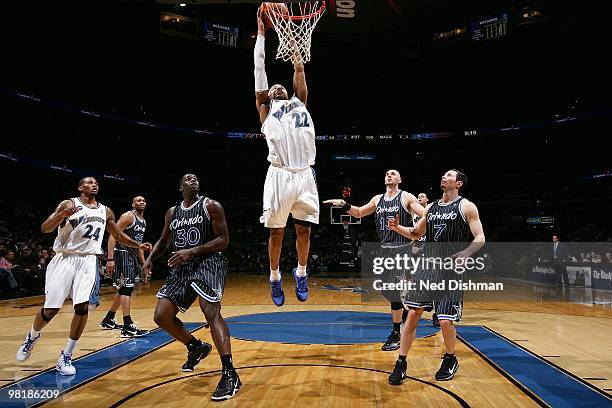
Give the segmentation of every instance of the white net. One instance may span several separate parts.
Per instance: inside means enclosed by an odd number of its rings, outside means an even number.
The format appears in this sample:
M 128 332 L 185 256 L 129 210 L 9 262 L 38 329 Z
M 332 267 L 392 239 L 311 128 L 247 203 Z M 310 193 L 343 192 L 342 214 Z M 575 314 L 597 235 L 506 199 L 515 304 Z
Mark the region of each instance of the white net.
M 279 45 L 277 51 L 276 58 L 284 61 L 299 62 L 305 63 L 311 60 L 311 43 L 313 31 L 322 15 L 325 10 L 325 1 L 307 1 L 305 2 L 281 3 L 270 3 L 266 10 L 267 17 L 271 21 L 279 39 Z

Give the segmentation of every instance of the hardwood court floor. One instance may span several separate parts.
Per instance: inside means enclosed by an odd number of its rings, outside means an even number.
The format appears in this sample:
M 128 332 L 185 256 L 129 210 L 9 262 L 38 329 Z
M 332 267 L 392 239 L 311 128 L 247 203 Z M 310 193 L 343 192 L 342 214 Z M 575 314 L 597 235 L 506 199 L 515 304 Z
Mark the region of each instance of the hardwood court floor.
M 433 375 L 438 368 L 443 350 L 442 335 L 438 335 L 417 339 L 409 357 L 409 379 L 400 387 L 388 386 L 387 379 L 397 357 L 397 352 L 381 352 L 381 343 L 346 345 L 298 344 L 232 339 L 233 356 L 244 386 L 233 399 L 219 404 L 223 406 L 278 406 L 353 407 L 460 406 L 463 400 L 467 406 L 530 407 L 539 404 L 461 341 L 456 347 L 461 369 L 452 382 L 436 382 Z M 484 325 L 538 355 L 581 378 L 595 378 L 588 381 L 600 389 L 612 389 L 612 311 L 599 307 L 562 303 L 481 302 L 465 304 L 463 325 Z M 203 406 L 213 404 L 209 399 L 219 379 L 220 362 L 216 350 L 191 373 L 182 373 L 180 369 L 186 354 L 183 344 L 173 342 L 62 395 L 46 405 L 84 407 L 110 406 L 121 402 L 123 406 L 136 407 L 157 404 L 167 407 Z M 54 366 L 59 352 L 64 346 L 71 317 L 71 305 L 67 302 L 59 315 L 48 325 L 31 358 L 24 364 L 16 363 L 14 355 L 43 301 L 42 297 L 0 302 L 0 386 Z M 321 290 L 321 284 L 345 285 L 348 281 L 311 279 L 311 296 L 307 303 L 298 303 L 288 281 L 285 285 L 287 303 L 279 309 L 271 303 L 266 279 L 241 277 L 228 279 L 223 305 L 223 317 L 267 312 L 329 310 L 387 313 L 388 307 L 382 301 L 363 303 L 360 296 L 346 291 Z M 104 288 L 101 307 L 91 312 L 88 324 L 75 352 L 75 358 L 120 342 L 119 331 L 102 331 L 98 325 L 112 299 L 113 291 Z M 154 328 L 153 313 L 156 301 L 155 294 L 161 283 L 154 282 L 138 290 L 132 304 L 132 317 L 142 328 Z M 203 318 L 197 306 L 192 308 L 180 318 L 186 322 L 201 322 Z M 209 329 L 200 329 L 194 333 L 199 338 L 212 343 Z

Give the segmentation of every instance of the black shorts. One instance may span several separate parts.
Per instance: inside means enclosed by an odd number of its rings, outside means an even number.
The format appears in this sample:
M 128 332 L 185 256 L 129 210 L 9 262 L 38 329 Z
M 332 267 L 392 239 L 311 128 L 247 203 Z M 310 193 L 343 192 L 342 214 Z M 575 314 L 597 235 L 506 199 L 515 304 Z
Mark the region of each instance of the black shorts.
M 417 286 L 416 290 L 406 292 L 403 297 L 403 303 L 405 308 L 422 308 L 426 311 L 434 311 L 440 320 L 445 320 L 460 321 L 462 316 L 463 302 L 463 298 L 464 294 L 462 290 L 449 290 L 447 284 L 447 289 L 443 290 L 421 290 L 420 285 L 420 281 L 426 281 L 439 283 L 445 281 L 448 283 L 449 279 L 453 279 L 454 273 L 438 270 L 425 270 L 423 269 L 416 272 L 413 276 L 413 280 Z
M 138 263 L 138 254 L 119 249 L 115 249 L 114 255 L 115 263 L 115 268 L 112 279 L 113 281 L 113 286 L 117 288 L 126 287 L 130 288 L 134 286 L 135 279 L 140 272 L 140 267 Z
M 203 257 L 199 257 L 179 267 L 172 270 L 165 283 L 160 289 L 157 294 L 157 298 L 166 298 L 173 302 L 183 313 L 187 310 L 199 296 L 210 302 L 220 302 L 223 294 L 225 278 L 227 274 L 227 259 L 220 253 L 215 253 Z

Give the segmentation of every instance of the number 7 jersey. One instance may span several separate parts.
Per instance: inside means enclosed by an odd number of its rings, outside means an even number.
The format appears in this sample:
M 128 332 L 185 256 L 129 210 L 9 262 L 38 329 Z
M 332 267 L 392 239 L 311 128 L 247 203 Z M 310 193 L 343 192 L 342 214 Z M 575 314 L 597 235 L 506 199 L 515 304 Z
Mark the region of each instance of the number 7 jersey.
M 295 96 L 288 100 L 270 100 L 268 115 L 262 125 L 261 131 L 265 135 L 269 150 L 268 161 L 275 166 L 284 167 L 295 170 L 304 169 L 315 164 L 316 153 L 315 140 L 315 130 L 312 120 L 306 106 Z
M 97 207 L 90 207 L 81 202 L 79 198 L 72 198 L 71 200 L 78 211 L 66 219 L 58 228 L 58 235 L 54 243 L 53 248 L 56 253 L 83 255 L 97 255 L 103 253 L 101 248 L 106 226 L 107 214 L 107 207 L 97 202 Z

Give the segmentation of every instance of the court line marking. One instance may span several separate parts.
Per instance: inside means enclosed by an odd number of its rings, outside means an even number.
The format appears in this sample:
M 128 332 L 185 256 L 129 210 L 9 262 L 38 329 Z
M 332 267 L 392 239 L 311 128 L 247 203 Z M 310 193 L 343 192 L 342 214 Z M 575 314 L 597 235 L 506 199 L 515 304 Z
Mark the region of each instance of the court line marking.
M 36 371 L 36 373 L 27 376 L 16 380 L 12 380 L 12 383 L 3 385 L 0 389 L 1 390 L 6 387 L 11 386 L 19 381 L 23 381 L 29 379 L 34 376 L 40 374 L 53 370 L 55 370 L 55 367 L 51 367 L 46 369 L 39 369 L 35 370 L 31 369 L 22 369 L 19 371 Z M 125 339 L 106 346 L 87 353 L 74 359 L 73 362 L 77 361 L 83 358 L 95 353 L 131 340 L 132 339 Z M 153 332 L 161 328 L 157 328 L 150 331 Z
M 608 400 L 612 400 L 608 393 L 578 377 L 574 374 L 545 359 L 531 351 L 489 328 L 484 326 L 466 326 L 469 327 L 479 327 L 504 340 L 517 349 L 522 351 L 537 359 L 537 360 L 550 366 L 568 377 L 594 391 Z M 513 376 L 485 354 L 471 344 L 458 333 L 457 334 L 458 339 L 488 363 L 532 399 L 541 406 L 547 407 L 551 406 L 546 402 L 537 394 L 526 386 L 520 381 L 514 378 Z
M 526 395 L 532 399 L 537 404 L 542 407 L 551 407 L 542 400 L 541 400 L 539 396 L 526 387 L 519 381 L 512 376 L 490 359 L 483 353 L 464 339 L 463 339 L 459 333 L 456 334 L 458 340 L 459 340 L 466 346 L 502 375 L 502 376 L 508 380 Z
M 391 372 L 371 368 L 350 366 L 346 366 L 327 364 L 271 364 L 269 365 L 261 365 L 240 367 L 236 367 L 236 371 L 258 368 L 293 367 L 324 367 L 350 369 L 367 371 L 380 373 L 389 375 Z M 201 373 L 178 377 L 160 382 L 141 389 L 125 397 L 111 405 L 111 407 L 118 407 L 135 397 L 150 390 L 166 384 L 181 380 L 199 376 L 204 376 L 217 373 L 221 373 L 222 370 L 214 370 Z M 471 406 L 459 396 L 451 391 L 436 384 L 424 380 L 409 376 L 405 378 L 431 386 L 449 395 L 459 403 L 462 408 L 470 408 Z
M 22 404 L 19 406 L 38 407 L 56 399 L 65 394 L 73 391 L 103 376 L 154 352 L 176 340 L 170 336 L 169 340 L 134 357 L 109 368 L 108 369 L 90 377 L 75 385 L 61 391 L 56 398 L 41 399 L 40 401 L 32 402 L 29 400 L 13 401 Z M 51 368 L 16 381 L 10 384 L 0 387 L 1 390 L 11 387 L 20 382 L 28 380 L 36 376 L 45 374 L 55 370 L 55 366 Z M 118 346 L 123 343 L 134 340 L 136 338 L 130 338 L 111 345 L 107 346 L 96 351 L 80 357 L 73 361 L 77 361 L 110 348 Z M 189 332 L 194 332 L 203 328 L 205 324 L 201 323 L 187 323 L 197 325 Z M 162 329 L 158 328 L 151 331 L 151 333 Z
M 482 326 L 486 329 L 506 340 L 513 344 L 517 347 L 530 354 L 538 359 L 543 362 L 553 367 L 595 391 L 608 398 L 610 398 L 607 393 L 603 392 L 603 390 L 588 382 L 582 379 L 576 375 L 561 367 L 554 363 L 543 358 L 537 354 L 519 344 L 514 343 L 509 339 L 494 330 L 493 330 L 486 326 Z

